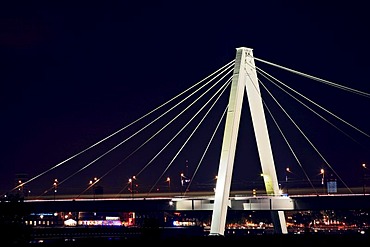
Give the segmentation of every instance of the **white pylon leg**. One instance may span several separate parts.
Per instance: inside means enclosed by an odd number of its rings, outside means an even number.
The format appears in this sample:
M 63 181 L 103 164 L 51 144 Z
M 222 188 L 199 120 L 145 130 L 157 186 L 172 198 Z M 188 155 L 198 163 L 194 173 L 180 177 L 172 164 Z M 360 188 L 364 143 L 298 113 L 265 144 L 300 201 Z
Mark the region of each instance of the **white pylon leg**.
M 235 63 L 229 99 L 228 108 L 221 152 L 218 175 L 216 184 L 215 197 L 212 219 L 210 233 L 210 235 L 224 235 L 228 205 L 230 188 L 235 154 L 236 145 L 238 133 L 241 112 L 244 92 L 245 84 L 245 78 L 246 74 L 244 70 L 245 66 L 246 54 L 242 48 L 238 48 Z
M 279 185 L 275 167 L 266 121 L 257 75 L 254 60 L 252 49 L 245 49 L 246 55 L 246 65 L 245 69 L 247 74 L 246 79 L 246 91 L 249 104 L 256 141 L 259 155 L 266 192 L 270 196 L 279 196 Z M 271 211 L 272 216 L 274 223 L 275 233 L 287 233 L 287 229 L 284 212 L 282 211 Z
M 244 91 L 244 87 L 247 93 L 258 150 L 261 164 L 266 191 L 268 195 L 279 195 L 279 188 L 267 128 L 255 67 L 252 49 L 242 47 L 237 49 L 233 76 L 232 81 L 225 127 L 217 180 L 214 205 L 211 224 L 210 235 L 224 235 L 229 201 L 230 188 L 236 148 Z M 283 233 L 287 233 L 284 212 L 272 212 L 274 221 L 275 231 Z

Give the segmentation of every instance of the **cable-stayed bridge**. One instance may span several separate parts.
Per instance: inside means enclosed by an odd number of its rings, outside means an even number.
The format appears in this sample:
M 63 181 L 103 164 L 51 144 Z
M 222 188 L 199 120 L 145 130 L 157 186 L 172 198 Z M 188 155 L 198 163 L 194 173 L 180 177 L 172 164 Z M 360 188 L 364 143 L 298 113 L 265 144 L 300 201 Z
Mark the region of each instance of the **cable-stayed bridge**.
M 267 198 L 260 198 L 256 205 L 264 205 L 271 210 L 278 232 L 286 233 L 284 214 L 283 210 L 297 209 L 290 197 L 282 197 L 282 190 L 292 186 L 293 168 L 285 165 L 279 180 L 279 171 L 276 167 L 278 154 L 283 153 L 280 146 L 284 145 L 290 154 L 289 163 L 295 163 L 305 184 L 317 194 L 321 194 L 322 186 L 326 187 L 328 181 L 347 190 L 348 195 L 354 193 L 347 182 L 308 136 L 288 112 L 289 108 L 294 111 L 302 111 L 290 106 L 284 107 L 267 87 L 265 82 L 270 83 L 291 99 L 297 102 L 306 110 L 320 118 L 349 139 L 356 142 L 369 137 L 367 133 L 281 81 L 254 63 L 259 62 L 321 83 L 368 99 L 369 94 L 325 80 L 254 57 L 251 49 L 241 47 L 237 49 L 236 58 L 194 85 L 153 110 L 103 139 L 45 171 L 25 181 L 19 181 L 14 190 L 25 190 L 38 180 L 51 185 L 35 198 L 59 194 L 69 184 L 86 181 L 87 186 L 72 198 L 75 200 L 94 190 L 94 200 L 96 188 L 101 185 L 105 188 L 121 187 L 116 193 L 116 198 L 120 198 L 122 194 L 136 194 L 140 192 L 146 194 L 146 198 L 154 196 L 161 190 L 175 190 L 174 178 L 177 174 L 181 196 L 187 196 L 205 176 L 212 179 L 214 191 L 209 203 L 201 203 L 205 208 L 213 210 L 211 234 L 223 234 L 226 216 L 231 200 L 238 209 L 252 209 L 255 197 L 229 200 L 234 178 L 239 178 L 252 173 L 264 190 Z M 293 127 L 308 144 L 307 148 L 298 151 L 294 148 L 299 141 L 290 139 Z M 247 124 L 243 119 L 251 121 L 251 129 L 246 139 L 252 140 L 256 148 L 245 145 L 245 139 L 240 137 L 240 133 Z M 312 162 L 314 153 L 318 158 L 319 167 L 314 175 L 305 165 L 305 161 Z M 249 155 L 254 151 L 258 155 L 252 162 L 239 158 L 238 151 Z M 278 117 L 272 114 L 273 109 L 280 109 L 288 120 L 281 125 Z M 109 156 L 118 153 L 120 160 L 108 166 Z M 244 173 L 234 171 L 234 163 L 244 163 Z M 267 129 L 267 123 L 275 125 L 275 134 L 271 136 L 271 128 Z M 282 138 L 275 149 L 273 139 L 278 135 Z M 176 167 L 178 160 L 186 160 L 185 165 L 180 168 Z M 93 168 L 94 174 L 87 179 L 83 179 Z M 270 98 L 270 102 L 263 97 L 262 88 Z M 362 163 L 362 173 L 366 174 L 366 163 Z M 250 172 L 251 163 L 255 163 L 255 172 Z M 301 154 L 306 152 L 308 146 L 311 150 L 301 159 Z M 84 155 L 88 156 L 89 162 L 82 162 Z M 213 168 L 203 164 L 208 163 L 216 164 Z M 188 199 L 184 205 L 190 201 L 193 206 L 195 199 Z M 365 175 L 363 175 L 363 189 L 365 193 Z M 98 149 L 100 153 L 97 157 L 92 155 Z M 191 157 L 192 168 L 189 165 L 187 157 Z M 113 141 L 117 142 L 112 146 L 105 145 Z M 348 133 L 349 129 L 354 130 L 356 134 Z M 242 101 L 246 93 L 248 101 Z M 289 124 L 288 133 L 283 130 Z M 212 114 L 217 107 L 219 113 Z M 165 116 L 170 116 L 170 120 L 164 120 Z M 180 108 L 180 114 L 173 111 Z M 156 145 L 148 147 L 155 140 Z M 207 143 L 201 148 L 200 142 Z M 247 109 L 247 115 L 241 110 Z M 272 101 L 276 106 L 269 106 Z M 216 135 L 223 132 L 222 137 Z M 148 131 L 155 128 L 154 132 Z

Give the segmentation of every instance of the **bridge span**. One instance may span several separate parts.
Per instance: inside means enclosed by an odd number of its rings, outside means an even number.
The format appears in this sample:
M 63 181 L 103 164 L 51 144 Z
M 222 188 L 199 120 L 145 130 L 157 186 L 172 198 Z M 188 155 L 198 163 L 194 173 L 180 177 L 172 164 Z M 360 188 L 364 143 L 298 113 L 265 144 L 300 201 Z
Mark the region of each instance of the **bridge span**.
M 66 198 L 46 199 L 28 199 L 24 200 L 30 210 L 34 212 L 54 212 L 63 211 L 80 212 L 82 211 L 91 212 L 144 211 L 192 211 L 196 210 L 201 211 L 209 211 L 213 210 L 214 200 L 214 196 L 191 196 L 161 197 L 141 197 L 111 198 L 107 197 L 101 198 L 86 198 L 70 199 Z M 273 211 L 296 211 L 319 210 L 345 210 L 370 209 L 370 194 L 336 194 L 332 195 L 306 195 L 284 196 L 235 196 L 229 197 L 228 204 L 228 210 L 245 210 L 256 211 L 260 210 Z

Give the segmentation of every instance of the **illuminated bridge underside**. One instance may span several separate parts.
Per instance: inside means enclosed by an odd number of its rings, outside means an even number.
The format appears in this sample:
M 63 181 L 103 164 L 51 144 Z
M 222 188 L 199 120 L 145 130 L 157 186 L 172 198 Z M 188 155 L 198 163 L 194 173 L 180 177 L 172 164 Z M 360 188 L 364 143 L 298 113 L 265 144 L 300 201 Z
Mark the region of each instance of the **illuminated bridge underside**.
M 28 210 L 35 213 L 69 211 L 74 212 L 115 212 L 146 211 L 150 212 L 159 211 L 212 211 L 215 198 L 207 197 L 202 198 L 156 198 L 150 199 L 146 198 L 124 199 L 100 199 L 62 200 L 26 200 Z M 228 210 L 245 210 L 256 211 L 260 210 L 277 211 L 298 211 L 321 210 L 354 210 L 359 209 L 366 210 L 370 210 L 370 195 L 324 195 L 280 197 L 267 196 L 261 197 L 233 197 L 228 199 Z

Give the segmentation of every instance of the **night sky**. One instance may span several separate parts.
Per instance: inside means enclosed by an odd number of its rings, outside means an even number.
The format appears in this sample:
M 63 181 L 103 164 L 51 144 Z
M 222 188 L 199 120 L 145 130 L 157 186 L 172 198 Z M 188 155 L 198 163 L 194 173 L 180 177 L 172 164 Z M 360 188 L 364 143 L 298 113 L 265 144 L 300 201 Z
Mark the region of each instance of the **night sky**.
M 118 130 L 191 86 L 235 58 L 236 47 L 252 48 L 256 57 L 351 88 L 370 93 L 368 73 L 370 67 L 369 54 L 369 17 L 365 3 L 347 2 L 324 3 L 317 1 L 160 1 L 107 1 L 80 3 L 30 2 L 12 5 L 0 3 L 0 106 L 1 164 L 0 192 L 5 192 L 14 187 L 15 173 L 25 173 L 34 177 Z M 368 137 L 346 129 L 357 142 L 352 141 L 320 119 L 311 115 L 304 115 L 305 111 L 288 103 L 292 113 L 329 163 L 348 185 L 361 186 L 361 163 L 370 163 L 370 142 Z M 295 83 L 317 101 L 366 133 L 370 133 L 370 99 L 314 82 L 300 81 L 295 77 Z M 103 174 L 125 158 L 126 150 L 122 149 L 87 169 L 64 187 L 81 191 L 92 177 Z M 126 184 L 128 179 L 152 158 L 153 154 L 145 151 L 123 168 L 118 169 L 101 182 L 105 189 L 119 190 Z M 88 157 L 66 162 L 61 169 L 46 174 L 29 184 L 32 192 L 39 193 L 50 187 L 54 178 L 62 180 L 95 158 L 91 152 Z M 166 175 L 173 177 L 173 187 L 180 182 L 179 173 L 185 169 L 188 160 L 188 176 L 194 171 L 203 147 L 193 146 L 179 155 Z M 281 139 L 273 148 L 278 178 L 284 180 L 286 166 L 295 171 L 291 176 L 304 177 L 297 163 Z M 329 169 L 309 146 L 298 147 L 302 139 L 295 138 L 294 142 L 306 171 L 312 179 L 319 179 L 320 168 Z M 260 181 L 258 158 L 243 159 L 238 157 L 234 169 L 235 181 Z M 200 170 L 194 185 L 209 182 L 217 173 L 219 154 L 214 147 L 212 156 Z M 252 130 L 241 128 L 240 154 L 255 153 Z M 173 156 L 169 154 L 160 160 L 161 165 L 144 175 L 138 183 L 155 181 Z M 275 75 L 288 84 L 289 75 Z M 271 139 L 279 135 L 277 129 L 271 128 Z M 197 141 L 206 140 L 210 137 L 198 137 Z M 292 130 L 286 121 L 281 124 Z

